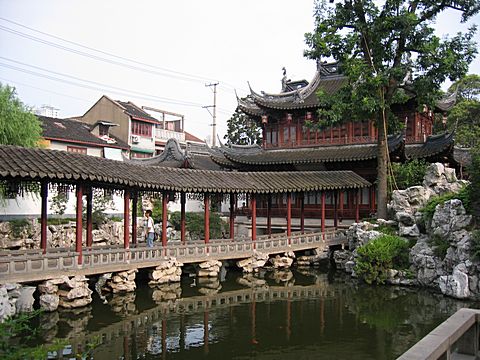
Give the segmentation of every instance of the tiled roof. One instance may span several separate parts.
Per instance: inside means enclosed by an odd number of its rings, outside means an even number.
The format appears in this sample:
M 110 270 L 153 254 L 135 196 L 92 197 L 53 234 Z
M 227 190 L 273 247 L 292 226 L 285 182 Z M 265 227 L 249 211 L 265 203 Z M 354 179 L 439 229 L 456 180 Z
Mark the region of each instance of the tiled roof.
M 203 143 L 204 141 L 197 137 L 192 134 L 189 133 L 185 131 L 184 134 L 185 132 L 185 140 L 187 141 L 191 141 L 196 142 Z
M 136 105 L 131 102 L 127 102 L 119 101 L 117 100 L 116 102 L 125 108 L 125 111 L 128 115 L 137 119 L 141 119 L 152 122 L 159 123 L 160 123 L 160 121 L 152 116 Z
M 90 131 L 90 125 L 76 120 L 52 118 L 43 116 L 38 116 L 38 117 L 42 124 L 43 132 L 43 137 L 49 140 L 55 140 L 59 141 L 98 147 L 110 147 L 128 149 L 128 144 L 112 136 L 109 136 L 117 142 L 110 144 L 104 140 L 94 135 Z
M 110 186 L 118 188 L 135 188 L 146 191 L 173 191 L 227 193 L 256 193 L 312 191 L 369 187 L 370 183 L 352 171 L 335 171 L 287 172 L 236 172 L 180 169 L 170 168 L 167 172 L 164 168 L 139 166 L 118 161 L 59 151 L 43 149 L 0 145 L 0 178 L 5 180 L 32 181 L 72 182 L 91 183 L 97 186 Z
M 377 144 L 361 144 L 359 145 L 350 145 L 328 146 L 309 148 L 270 150 L 264 150 L 257 146 L 241 147 L 230 148 L 224 147 L 219 150 L 225 158 L 232 163 L 255 165 L 268 165 L 318 163 L 333 162 L 360 161 L 374 159 L 377 157 Z M 389 149 L 391 153 L 403 145 L 403 137 L 400 135 L 389 137 Z M 222 165 L 222 160 L 216 152 L 214 160 Z
M 447 133 L 428 137 L 426 142 L 422 144 L 409 144 L 405 146 L 405 151 L 406 157 L 412 159 L 416 158 L 418 159 L 422 158 L 426 159 L 443 153 L 449 153 L 453 150 L 454 142 L 454 134 L 453 132 L 449 134 Z

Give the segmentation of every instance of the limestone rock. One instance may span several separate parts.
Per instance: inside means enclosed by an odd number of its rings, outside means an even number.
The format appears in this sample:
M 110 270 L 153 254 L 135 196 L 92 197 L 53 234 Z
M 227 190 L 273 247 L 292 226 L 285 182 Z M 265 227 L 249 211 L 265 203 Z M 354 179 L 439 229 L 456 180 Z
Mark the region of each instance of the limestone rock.
M 468 280 L 469 280 L 468 276 L 466 273 L 466 268 L 464 264 L 460 264 L 455 267 L 452 275 L 442 276 L 439 279 L 439 287 L 443 294 L 456 298 L 461 299 L 465 299 L 470 296 L 470 292 Z
M 20 293 L 15 305 L 16 305 L 16 314 L 29 312 L 33 311 L 33 307 L 35 299 L 34 300 L 33 293 L 35 292 L 36 288 L 32 286 L 24 286 L 19 289 L 19 293 Z
M 51 312 L 57 310 L 57 309 L 59 305 L 59 296 L 55 294 L 44 294 L 40 296 L 40 305 L 41 309 L 46 310 L 44 311 Z

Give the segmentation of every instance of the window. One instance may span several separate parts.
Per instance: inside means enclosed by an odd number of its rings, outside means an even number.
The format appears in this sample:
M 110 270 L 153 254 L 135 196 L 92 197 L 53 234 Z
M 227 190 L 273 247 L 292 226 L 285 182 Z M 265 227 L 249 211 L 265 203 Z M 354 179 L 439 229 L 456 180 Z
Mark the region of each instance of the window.
M 131 151 L 131 158 L 138 158 L 136 159 L 143 158 L 148 158 L 152 157 L 152 154 L 148 153 L 139 152 Z
M 67 147 L 67 152 L 78 153 L 83 154 L 87 154 L 87 149 L 86 147 L 68 146 Z
M 152 137 L 152 132 L 153 124 L 141 122 L 133 120 L 131 122 L 131 133 L 134 135 L 138 135 L 148 137 Z
M 99 124 L 99 136 L 109 135 L 109 126 L 103 124 Z
M 272 130 L 267 130 L 266 134 L 267 138 L 267 144 L 277 145 L 278 141 L 278 131 L 275 129 L 270 129 Z

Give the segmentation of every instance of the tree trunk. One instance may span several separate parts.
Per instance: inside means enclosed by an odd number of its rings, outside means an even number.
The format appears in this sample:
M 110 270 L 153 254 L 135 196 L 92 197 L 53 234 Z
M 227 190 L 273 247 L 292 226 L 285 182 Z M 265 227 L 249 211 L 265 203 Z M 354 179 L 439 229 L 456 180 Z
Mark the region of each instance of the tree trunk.
M 386 140 L 386 135 L 387 131 L 386 126 L 386 122 L 384 122 L 382 114 L 380 112 L 377 122 L 378 134 L 377 143 L 378 147 L 377 152 L 377 218 L 387 219 L 387 168 L 388 144 Z

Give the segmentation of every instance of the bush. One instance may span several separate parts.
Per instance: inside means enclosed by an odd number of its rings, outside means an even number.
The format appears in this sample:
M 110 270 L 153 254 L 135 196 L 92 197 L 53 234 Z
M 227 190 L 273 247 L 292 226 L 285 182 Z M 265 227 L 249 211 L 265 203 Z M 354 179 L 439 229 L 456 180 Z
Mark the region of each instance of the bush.
M 190 212 L 186 212 L 186 231 L 188 231 L 193 239 L 200 239 L 204 238 L 204 213 Z M 220 218 L 219 214 L 214 212 L 210 212 L 210 238 L 221 238 L 222 234 L 225 230 L 227 224 Z M 173 212 L 170 217 L 170 221 L 176 230 L 180 232 L 181 226 L 181 212 Z
M 383 235 L 358 248 L 357 252 L 358 256 L 356 263 L 355 270 L 356 274 L 362 279 L 369 284 L 375 283 L 379 284 L 383 284 L 387 278 L 387 271 L 390 269 L 406 269 L 409 265 L 409 245 L 406 240 L 397 236 L 387 235 Z
M 26 231 L 27 235 L 31 233 L 32 229 L 32 226 L 30 222 L 26 219 L 19 219 L 17 220 L 11 220 L 10 222 L 10 226 L 12 233 L 15 238 L 20 238 L 23 232 Z
M 415 159 L 413 160 L 402 164 L 400 163 L 392 163 L 392 167 L 394 178 L 396 184 L 399 189 L 405 189 L 409 187 L 418 185 L 422 185 L 423 180 L 428 164 L 423 160 Z M 392 177 L 389 177 L 389 181 L 393 184 L 393 181 Z
M 472 232 L 471 243 L 471 256 L 472 260 L 480 260 L 480 230 L 475 230 Z
M 447 251 L 450 246 L 449 241 L 439 236 L 434 234 L 428 241 L 428 242 L 433 248 L 434 255 L 442 259 L 444 259 L 446 255 Z
M 471 201 L 470 186 L 465 186 L 457 193 L 448 193 L 438 196 L 432 197 L 420 212 L 422 212 L 425 223 L 429 224 L 432 219 L 437 205 L 442 204 L 450 200 L 454 199 L 458 199 L 462 201 L 463 205 L 468 213 L 471 213 Z

